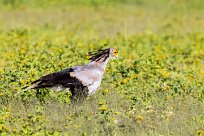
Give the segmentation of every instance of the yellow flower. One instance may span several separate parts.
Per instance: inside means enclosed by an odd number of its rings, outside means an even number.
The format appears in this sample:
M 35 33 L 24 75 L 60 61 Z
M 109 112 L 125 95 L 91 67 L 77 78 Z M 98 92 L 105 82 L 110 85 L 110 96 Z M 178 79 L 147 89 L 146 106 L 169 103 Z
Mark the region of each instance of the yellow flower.
M 21 84 L 25 84 L 27 82 L 25 80 L 21 79 L 20 82 Z
M 107 94 L 108 92 L 109 94 L 109 90 L 107 89 L 106 88 L 103 92 Z
M 128 78 L 125 78 L 123 81 L 124 85 L 125 84 L 128 82 Z
M 137 121 L 137 124 L 141 124 L 141 121 Z
M 15 127 L 13 130 L 13 133 L 18 133 L 18 131 Z
M 104 105 L 103 104 L 100 108 L 101 111 L 107 111 L 108 108 Z
M 98 102 L 99 105 L 103 105 L 105 103 L 101 101 Z
M 143 117 L 140 115 L 138 115 L 137 118 L 137 120 L 143 120 Z
M 137 74 L 133 74 L 131 77 L 131 79 L 137 78 L 138 75 Z
M 168 78 L 170 75 L 170 73 L 166 70 L 162 69 L 160 72 L 164 78 Z
M 171 89 L 169 85 L 167 85 L 163 87 L 163 89 L 164 91 L 169 90 Z
M 138 115 L 136 119 L 137 123 L 137 124 L 141 124 L 143 120 L 143 117 L 140 115 Z
M 85 59 L 89 59 L 91 57 L 87 55 L 86 57 L 85 55 Z

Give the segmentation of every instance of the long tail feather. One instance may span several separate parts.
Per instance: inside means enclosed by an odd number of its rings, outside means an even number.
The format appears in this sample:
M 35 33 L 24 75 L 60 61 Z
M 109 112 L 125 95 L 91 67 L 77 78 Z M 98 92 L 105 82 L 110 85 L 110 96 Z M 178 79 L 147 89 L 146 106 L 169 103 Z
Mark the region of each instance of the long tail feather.
M 24 92 L 34 88 L 38 85 L 37 84 L 33 84 L 33 85 L 26 87 L 25 87 L 23 91 L 24 91 Z

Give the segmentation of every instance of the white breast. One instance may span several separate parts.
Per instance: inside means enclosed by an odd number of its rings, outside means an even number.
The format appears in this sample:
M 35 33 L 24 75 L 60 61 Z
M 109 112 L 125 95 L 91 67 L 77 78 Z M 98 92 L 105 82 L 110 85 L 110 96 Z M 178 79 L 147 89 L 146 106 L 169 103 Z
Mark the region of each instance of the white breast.
M 99 70 L 95 69 L 96 70 L 91 69 L 93 70 L 84 71 L 76 72 L 76 76 L 81 82 L 82 80 L 82 83 L 83 85 L 88 87 L 89 92 L 88 93 L 89 95 L 94 93 L 97 90 L 101 83 L 102 78 L 102 74 Z
M 94 74 L 98 75 L 98 79 L 94 81 L 93 82 L 92 84 L 88 86 L 88 90 L 89 90 L 88 94 L 91 95 L 96 92 L 96 91 L 99 87 L 101 83 L 102 78 L 102 74 L 98 71 Z

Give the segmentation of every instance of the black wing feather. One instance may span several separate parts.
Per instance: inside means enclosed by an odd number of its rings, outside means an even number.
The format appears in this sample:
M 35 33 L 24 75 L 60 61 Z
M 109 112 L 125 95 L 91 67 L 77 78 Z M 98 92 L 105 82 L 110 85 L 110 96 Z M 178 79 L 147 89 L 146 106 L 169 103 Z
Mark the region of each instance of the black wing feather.
M 46 75 L 37 80 L 31 83 L 33 84 L 37 83 L 38 84 L 34 87 L 36 88 L 40 88 L 51 87 L 55 85 L 62 85 L 66 87 L 70 87 L 68 86 L 71 85 L 78 83 L 76 82 L 76 78 L 74 77 L 72 77 L 70 76 L 70 72 L 72 72 L 75 70 L 72 68 L 68 68 L 70 69 L 67 69 L 57 72 Z
M 71 99 L 76 100 L 84 98 L 88 95 L 88 87 L 84 86 L 80 80 L 75 77 L 71 76 L 70 73 L 70 72 L 74 72 L 74 70 L 73 68 L 69 68 L 58 72 L 53 73 L 43 76 L 39 79 L 35 81 L 32 84 L 35 86 L 32 86 L 32 89 L 38 89 L 43 88 L 52 87 L 56 85 L 61 85 L 65 87 L 65 88 L 69 88 L 72 94 Z

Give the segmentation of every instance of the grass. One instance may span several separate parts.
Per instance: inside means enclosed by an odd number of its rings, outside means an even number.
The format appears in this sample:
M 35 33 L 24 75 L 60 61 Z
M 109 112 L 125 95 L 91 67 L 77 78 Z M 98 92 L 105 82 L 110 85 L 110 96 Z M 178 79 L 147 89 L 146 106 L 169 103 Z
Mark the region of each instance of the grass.
M 70 1 L 57 2 L 53 0 L 46 8 L 33 2 L 23 1 L 16 3 L 1 4 L 0 17 L 0 99 L 0 135 L 120 135 L 196 135 L 200 136 L 204 135 L 204 40 L 203 34 L 204 22 L 202 5 L 202 1 L 197 0 L 193 2 L 179 1 L 158 1 L 153 2 L 128 0 L 127 3 L 113 1 L 109 2 L 101 1 L 97 3 L 80 1 L 73 3 Z M 87 63 L 86 54 L 90 51 L 95 50 L 102 47 L 114 47 L 119 49 L 120 58 L 116 60 L 112 60 L 108 65 L 101 86 L 97 93 L 89 97 L 82 103 L 70 103 L 70 92 L 58 92 L 48 89 L 42 89 L 39 91 L 31 90 L 22 94 L 22 88 L 43 75 L 69 67 L 81 64 Z

